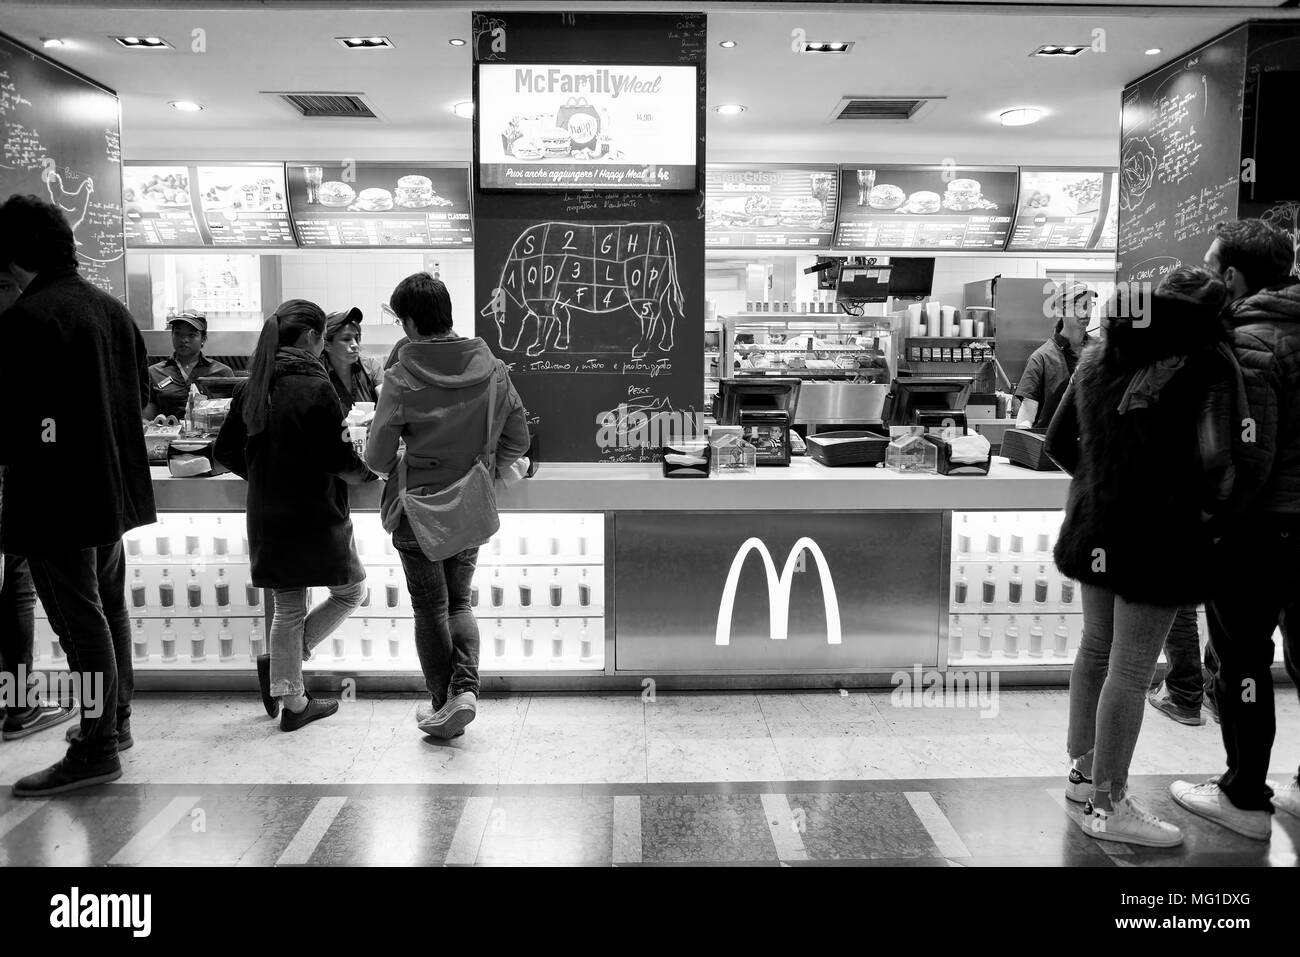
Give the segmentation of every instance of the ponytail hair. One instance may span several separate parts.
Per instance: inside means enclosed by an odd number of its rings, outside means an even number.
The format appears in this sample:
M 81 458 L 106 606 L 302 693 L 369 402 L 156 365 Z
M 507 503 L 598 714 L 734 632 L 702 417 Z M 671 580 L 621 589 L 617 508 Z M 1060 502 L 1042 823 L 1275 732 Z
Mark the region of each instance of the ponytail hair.
M 243 390 L 243 404 L 242 413 L 248 436 L 254 436 L 265 429 L 270 405 L 270 394 L 278 349 L 295 345 L 304 332 L 311 331 L 323 334 L 326 318 L 322 309 L 316 304 L 306 300 L 294 299 L 281 304 L 264 323 L 250 365 L 249 379 Z

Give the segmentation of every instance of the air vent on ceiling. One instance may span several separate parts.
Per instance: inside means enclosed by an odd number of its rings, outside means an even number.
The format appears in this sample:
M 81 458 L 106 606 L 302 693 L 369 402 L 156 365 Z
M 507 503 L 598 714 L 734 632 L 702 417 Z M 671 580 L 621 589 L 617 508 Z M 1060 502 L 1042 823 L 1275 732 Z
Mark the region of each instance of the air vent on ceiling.
M 912 119 L 925 104 L 940 97 L 917 98 L 907 97 L 845 97 L 839 101 L 831 116 L 831 121 L 906 121 Z
M 360 94 L 323 92 L 279 92 L 271 95 L 277 95 L 304 117 L 315 118 L 377 118 L 377 114 L 369 107 Z

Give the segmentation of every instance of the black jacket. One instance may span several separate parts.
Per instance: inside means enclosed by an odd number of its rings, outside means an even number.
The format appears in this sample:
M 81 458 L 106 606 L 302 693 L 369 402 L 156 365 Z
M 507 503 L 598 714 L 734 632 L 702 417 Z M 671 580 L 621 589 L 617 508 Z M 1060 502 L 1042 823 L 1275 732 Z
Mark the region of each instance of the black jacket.
M 156 521 L 153 493 L 140 413 L 148 393 L 147 356 L 143 338 L 125 306 L 84 279 L 72 267 L 38 274 L 15 304 L 0 317 L 6 357 L 0 380 L 0 462 L 6 469 L 3 515 L 0 519 L 0 549 L 16 555 L 38 556 L 111 544 L 129 530 Z
M 1233 348 L 1241 367 L 1251 413 L 1256 425 L 1254 442 L 1241 442 L 1234 453 L 1238 463 L 1238 486 L 1234 494 L 1247 520 L 1300 519 L 1300 283 L 1266 290 L 1236 301 L 1225 312 L 1225 319 L 1231 330 Z
M 252 582 L 259 587 L 280 588 L 342 585 L 360 582 L 366 577 L 354 544 L 347 485 L 366 481 L 370 475 L 347 438 L 342 411 L 325 369 L 316 358 L 298 349 L 279 350 L 270 395 L 270 411 L 265 430 L 249 438 L 242 415 L 246 383 L 238 386 L 215 448 L 216 459 L 249 482 L 246 507 Z
M 1055 556 L 1057 567 L 1068 577 L 1112 591 L 1131 601 L 1166 606 L 1180 606 L 1205 600 L 1211 579 L 1212 527 L 1202 518 L 1206 497 L 1206 479 L 1199 428 L 1209 394 L 1221 387 L 1229 371 L 1219 349 L 1227 334 L 1215 312 L 1182 301 L 1154 297 L 1147 329 L 1124 323 L 1112 324 L 1104 342 L 1087 349 L 1048 433 L 1048 453 L 1073 477 Z M 1180 356 L 1186 360 L 1148 407 L 1119 412 L 1120 403 L 1133 376 L 1155 361 Z

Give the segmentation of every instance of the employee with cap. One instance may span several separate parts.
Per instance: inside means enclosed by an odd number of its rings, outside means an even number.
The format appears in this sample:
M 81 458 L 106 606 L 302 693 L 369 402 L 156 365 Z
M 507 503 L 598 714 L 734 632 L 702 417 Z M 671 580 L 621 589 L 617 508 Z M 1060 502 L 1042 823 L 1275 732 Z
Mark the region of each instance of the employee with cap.
M 326 367 L 330 380 L 346 414 L 356 402 L 376 402 L 383 379 L 383 369 L 377 360 L 362 355 L 360 351 L 362 312 L 359 308 L 353 307 L 343 312 L 335 312 L 326 317 L 325 348 L 321 358 Z
M 1062 399 L 1086 340 L 1095 292 L 1082 282 L 1067 282 L 1059 285 L 1051 297 L 1051 312 L 1056 321 L 1053 335 L 1030 356 L 1017 386 L 1016 395 L 1021 401 L 1017 417 L 1017 428 L 1046 429 Z
M 205 377 L 235 377 L 235 372 L 228 366 L 205 356 L 201 350 L 207 339 L 207 320 L 202 314 L 186 312 L 168 319 L 174 351 L 172 357 L 149 367 L 150 398 L 143 411 L 144 418 L 149 421 L 158 415 L 181 417 L 185 415 L 191 385 Z

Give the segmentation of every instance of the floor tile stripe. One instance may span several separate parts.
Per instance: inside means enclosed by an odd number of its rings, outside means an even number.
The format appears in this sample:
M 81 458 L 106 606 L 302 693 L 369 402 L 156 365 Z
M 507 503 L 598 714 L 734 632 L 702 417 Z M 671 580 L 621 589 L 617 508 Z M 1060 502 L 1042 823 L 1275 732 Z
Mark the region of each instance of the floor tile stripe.
M 0 839 L 24 822 L 28 818 L 50 803 L 45 799 L 17 801 L 12 808 L 0 816 Z
M 779 860 L 784 861 L 805 861 L 809 859 L 801 834 L 804 820 L 802 813 L 797 820 L 786 794 L 760 794 L 760 798 Z
M 176 796 L 108 861 L 110 865 L 132 865 L 141 863 L 154 848 L 179 823 L 188 816 L 190 812 L 200 800 L 199 796 Z
M 1131 856 L 1134 852 L 1129 846 L 1114 842 L 1097 840 L 1095 842 L 1103 853 L 1112 858 L 1117 865 L 1124 866 L 1132 866 L 1132 862 L 1118 859 L 1127 856 Z M 1055 802 L 1063 808 L 1076 824 L 1082 817 L 1082 807 L 1066 800 L 1063 789 L 1058 787 L 1045 789 Z
M 447 853 L 445 863 L 451 865 L 472 865 L 476 861 L 490 820 L 495 797 L 479 797 L 467 798 Z
M 929 792 L 913 792 L 903 794 L 942 856 L 949 858 L 972 857 L 971 853 Z
M 641 800 L 639 796 L 615 796 L 613 800 L 613 852 L 612 859 L 615 864 L 628 863 L 641 863 L 643 859 L 643 851 L 641 821 Z
M 277 861 L 276 866 L 304 865 L 308 863 L 323 838 L 346 803 L 348 797 L 322 797 L 307 817 Z

